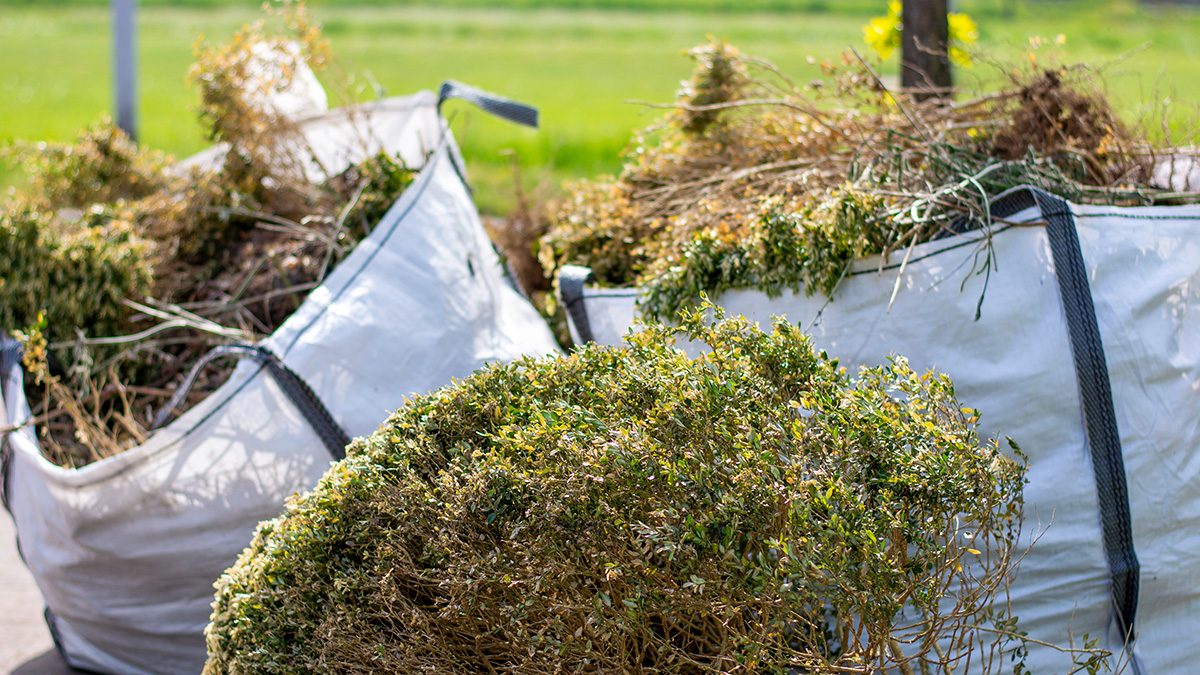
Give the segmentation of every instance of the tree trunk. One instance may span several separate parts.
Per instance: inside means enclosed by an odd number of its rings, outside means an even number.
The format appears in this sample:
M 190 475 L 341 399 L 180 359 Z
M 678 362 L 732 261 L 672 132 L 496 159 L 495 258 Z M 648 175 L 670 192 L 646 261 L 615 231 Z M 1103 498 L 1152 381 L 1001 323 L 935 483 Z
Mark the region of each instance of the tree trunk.
M 948 51 L 949 34 L 948 19 L 948 0 L 904 0 L 902 14 L 902 53 L 901 80 L 902 86 L 920 100 L 936 97 L 949 97 L 953 83 Z

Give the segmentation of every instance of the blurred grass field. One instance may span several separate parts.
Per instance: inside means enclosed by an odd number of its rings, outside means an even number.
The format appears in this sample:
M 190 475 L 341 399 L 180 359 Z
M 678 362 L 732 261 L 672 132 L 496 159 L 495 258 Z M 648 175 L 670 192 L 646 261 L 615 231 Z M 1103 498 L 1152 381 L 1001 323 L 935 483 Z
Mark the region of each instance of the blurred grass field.
M 884 0 L 596 0 L 448 0 L 440 3 L 327 2 L 313 3 L 314 17 L 323 24 L 341 71 L 359 74 L 359 84 L 378 83 L 389 94 L 403 94 L 454 78 L 540 106 L 543 126 L 539 132 L 515 128 L 458 104 L 449 105 L 483 209 L 498 213 L 512 204 L 512 154 L 520 157 L 525 181 L 558 185 L 563 179 L 616 171 L 631 131 L 652 121 L 659 113 L 629 100 L 667 101 L 691 67 L 682 52 L 711 34 L 728 39 L 745 51 L 772 59 L 801 82 L 817 75 L 808 57 L 833 58 L 851 45 L 862 50 L 861 24 L 886 6 Z M 1067 43 L 1055 49 L 1064 59 L 1100 65 L 1119 109 L 1130 119 L 1142 119 L 1159 134 L 1162 103 L 1166 98 L 1175 141 L 1191 137 L 1200 107 L 1200 11 L 1142 7 L 1130 0 L 1085 2 L 1081 0 L 962 0 L 956 7 L 973 15 L 981 29 L 980 50 L 997 61 L 1021 62 L 1031 37 L 1065 35 Z M 67 139 L 111 109 L 109 11 L 103 0 L 0 1 L 0 143 L 16 139 Z M 181 156 L 207 145 L 195 115 L 196 95 L 184 80 L 198 36 L 221 41 L 259 14 L 256 3 L 227 0 L 147 1 L 138 10 L 141 142 Z M 967 89 L 985 88 L 1003 76 L 996 68 L 982 63 L 957 75 Z

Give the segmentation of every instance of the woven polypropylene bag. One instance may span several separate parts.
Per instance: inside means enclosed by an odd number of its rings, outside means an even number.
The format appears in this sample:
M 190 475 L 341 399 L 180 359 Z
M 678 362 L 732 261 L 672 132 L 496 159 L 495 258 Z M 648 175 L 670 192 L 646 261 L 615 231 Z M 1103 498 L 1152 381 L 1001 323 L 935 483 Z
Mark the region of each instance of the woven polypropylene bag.
M 223 386 L 138 447 L 73 471 L 54 465 L 41 456 L 32 426 L 6 435 L 4 494 L 14 519 L 23 556 L 43 594 L 61 651 L 72 666 L 111 673 L 199 673 L 205 659 L 203 630 L 209 619 L 213 583 L 249 542 L 258 521 L 279 514 L 288 495 L 311 487 L 329 466 L 332 457 L 310 423 L 261 364 L 244 360 Z M 377 226 L 264 344 L 311 387 L 338 425 L 352 436 L 369 433 L 409 395 L 437 388 L 488 363 L 557 350 L 546 324 L 508 281 L 457 169 L 462 163 L 430 93 L 373 104 L 372 133 L 354 153 L 394 152 L 422 170 Z M 30 419 L 12 343 L 0 363 L 0 428 Z M 336 112 L 304 123 L 313 148 L 337 158 L 347 149 L 348 112 Z
M 1011 591 L 1012 611 L 1031 638 L 1061 647 L 1082 647 L 1086 635 L 1114 653 L 1116 667 L 1131 666 L 1113 600 L 1113 572 L 1107 559 L 1098 488 L 1075 355 L 1047 226 L 1052 215 L 1072 220 L 1102 342 L 1126 480 L 1133 549 L 1140 564 L 1134 650 L 1143 673 L 1181 673 L 1193 671 L 1200 623 L 1200 445 L 1200 206 L 1118 208 L 1060 204 L 1061 213 L 1051 214 L 1029 202 L 988 231 L 973 231 L 893 253 L 890 260 L 875 258 L 857 262 L 831 298 L 787 292 L 775 299 L 755 290 L 730 291 L 714 299 L 729 312 L 764 322 L 778 314 L 803 327 L 818 345 L 851 369 L 902 353 L 918 369 L 935 368 L 953 377 L 959 401 L 982 412 L 981 432 L 1016 439 L 1030 460 L 1020 561 Z M 584 288 L 564 298 L 576 337 L 616 345 L 637 317 L 638 288 Z M 1053 649 L 1031 644 L 1028 665 L 1034 673 L 1070 672 L 1070 656 Z M 992 269 L 980 274 L 978 252 L 990 237 Z M 575 269 L 575 288 L 586 272 Z M 1015 202 L 1020 190 L 999 201 Z

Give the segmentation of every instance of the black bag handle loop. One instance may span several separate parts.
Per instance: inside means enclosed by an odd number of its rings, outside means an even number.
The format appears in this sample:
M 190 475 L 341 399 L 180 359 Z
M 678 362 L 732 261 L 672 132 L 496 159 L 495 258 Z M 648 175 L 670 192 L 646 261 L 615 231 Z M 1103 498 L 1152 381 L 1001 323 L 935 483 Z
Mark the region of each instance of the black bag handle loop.
M 1108 368 L 1086 266 L 1072 209 L 1065 200 L 1032 185 L 1022 185 L 1002 193 L 990 203 L 991 212 L 998 217 L 1008 217 L 1035 206 L 1047 224 L 1047 236 L 1067 326 L 1083 417 L 1084 434 L 1091 459 L 1099 504 L 1103 546 L 1110 577 L 1110 598 L 1112 617 L 1121 636 L 1134 673 L 1140 675 L 1141 665 L 1134 652 L 1140 585 L 1140 564 L 1136 554 L 1126 472 Z
M 311 387 L 270 349 L 261 345 L 231 344 L 216 347 L 194 364 L 190 372 L 169 401 L 157 414 L 152 424 L 152 429 L 158 429 L 167 422 L 172 411 L 181 404 L 204 368 L 216 359 L 231 356 L 249 358 L 263 365 L 285 394 L 310 424 L 334 459 L 339 460 L 345 458 L 345 447 L 350 441 L 348 434 L 343 430 Z
M 0 406 L 5 404 L 4 390 L 6 385 L 10 380 L 14 380 L 20 369 L 23 351 L 21 343 L 4 332 L 0 330 Z M 13 429 L 0 429 L 0 506 L 11 513 L 8 496 L 8 480 L 12 449 L 9 438 Z M 14 424 L 16 420 L 7 420 L 8 424 Z
M 587 267 L 575 265 L 565 265 L 560 268 L 558 277 L 560 298 L 582 343 L 594 342 L 594 336 L 591 327 L 584 295 L 585 285 L 595 279 L 592 270 Z
M 514 123 L 536 129 L 539 124 L 539 113 L 537 108 L 477 88 L 454 80 L 448 80 L 443 82 L 440 88 L 436 109 L 439 116 L 442 116 L 442 105 L 446 100 L 457 99 L 470 102 L 486 112 Z M 450 152 L 449 156 L 452 166 L 462 183 L 470 193 L 474 193 L 457 152 Z
M 457 99 L 470 102 L 486 112 L 514 123 L 536 129 L 539 125 L 539 112 L 537 108 L 477 88 L 454 80 L 447 80 L 441 84 L 437 105 L 438 114 L 441 113 L 442 104 L 449 99 Z

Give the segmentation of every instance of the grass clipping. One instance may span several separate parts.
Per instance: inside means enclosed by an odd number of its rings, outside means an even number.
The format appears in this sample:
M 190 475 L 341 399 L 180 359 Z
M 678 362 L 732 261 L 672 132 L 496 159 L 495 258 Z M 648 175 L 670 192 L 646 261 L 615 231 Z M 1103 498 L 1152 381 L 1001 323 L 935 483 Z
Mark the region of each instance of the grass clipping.
M 382 154 L 318 183 L 310 182 L 305 169 L 315 159 L 298 126 L 271 103 L 272 96 L 288 90 L 303 67 L 321 68 L 328 59 L 328 48 L 301 5 L 285 4 L 271 10 L 271 21 L 246 26 L 227 45 L 199 45 L 191 77 L 201 91 L 201 120 L 226 150 L 215 167 L 184 170 L 157 153 L 140 149 L 108 121 L 86 129 L 73 144 L 23 144 L 6 149 L 24 168 L 29 184 L 0 211 L 0 329 L 14 330 L 24 344 L 28 394 L 43 452 L 54 462 L 71 468 L 110 456 L 147 440 L 156 417 L 196 360 L 219 343 L 254 341 L 274 331 L 370 229 L 415 176 L 399 159 Z M 233 368 L 228 362 L 205 372 L 178 413 L 213 391 Z
M 961 408 L 945 375 L 913 372 L 902 358 L 850 377 L 794 327 L 780 320 L 769 333 L 742 319 L 709 323 L 698 313 L 682 317 L 681 329 L 650 327 L 621 348 L 587 347 L 567 357 L 495 365 L 441 391 L 411 400 L 371 437 L 357 441 L 311 493 L 291 500 L 284 516 L 262 524 L 248 549 L 217 583 L 206 672 L 729 672 L 852 672 L 954 668 L 966 655 L 986 673 L 1012 667 L 1001 652 L 1014 626 L 1001 610 L 1020 516 L 1024 468 L 977 435 L 975 412 Z M 712 352 L 694 359 L 673 346 L 677 332 L 707 344 Z
M 1094 72 L 1081 66 L 1013 72 L 1010 86 L 973 100 L 918 102 L 886 88 L 869 63 L 851 52 L 838 63 L 821 63 L 824 78 L 800 87 L 767 61 L 745 55 L 726 43 L 713 42 L 690 51 L 697 68 L 660 124 L 635 137 L 624 170 L 617 178 L 572 185 L 542 243 L 541 260 L 551 278 L 561 264 L 589 265 L 601 285 L 644 286 L 643 309 L 650 317 L 666 318 L 698 301 L 702 291 L 714 294 L 733 288 L 759 288 L 774 296 L 788 288 L 832 295 L 853 259 L 892 252 L 945 235 L 965 219 L 990 227 L 989 197 L 1020 184 L 1035 185 L 1080 203 L 1147 204 L 1198 198 L 1171 192 L 1171 176 L 1154 176 L 1163 158 L 1189 167 L 1197 152 L 1156 148 L 1115 116 Z M 981 254 L 979 265 L 992 264 Z

